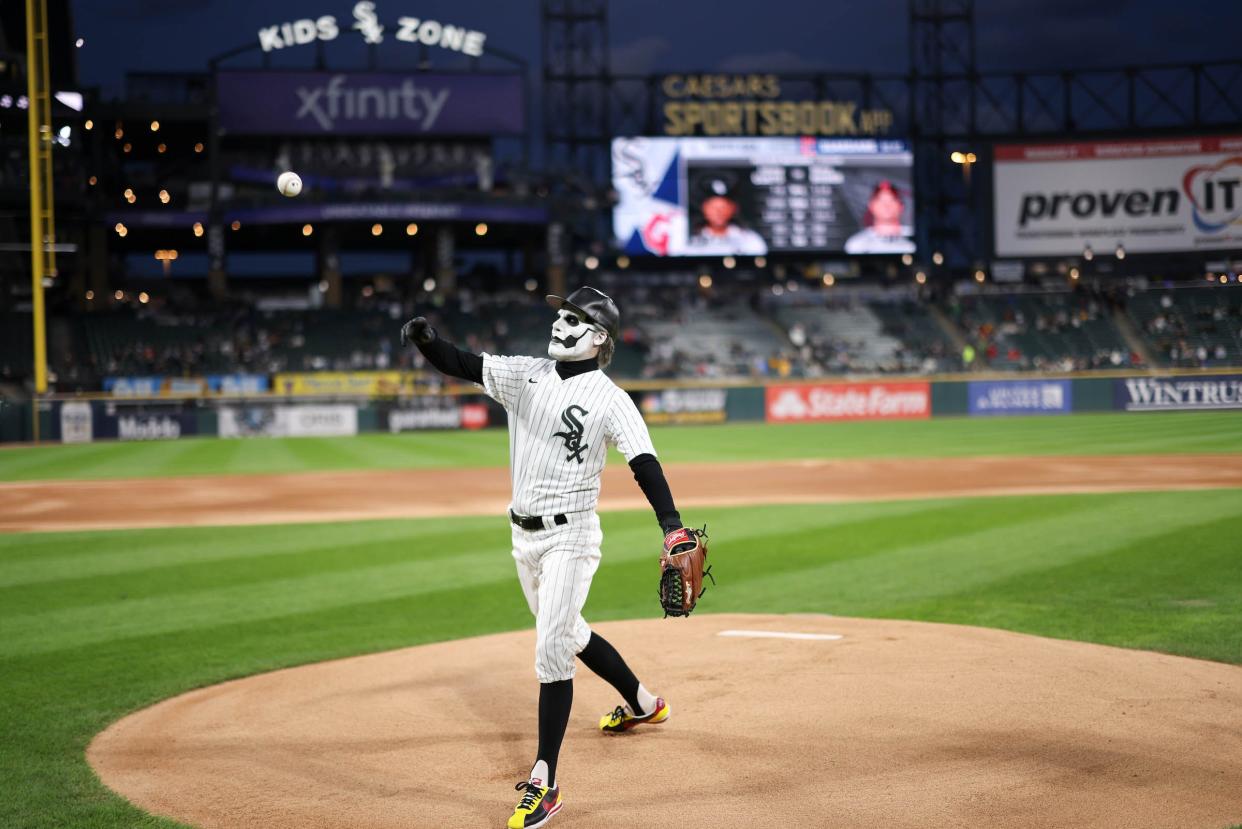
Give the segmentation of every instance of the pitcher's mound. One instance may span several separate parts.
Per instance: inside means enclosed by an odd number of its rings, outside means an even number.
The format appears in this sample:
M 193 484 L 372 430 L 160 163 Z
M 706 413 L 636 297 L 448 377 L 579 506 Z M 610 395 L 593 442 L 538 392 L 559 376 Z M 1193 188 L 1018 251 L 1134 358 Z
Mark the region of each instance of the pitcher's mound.
M 620 701 L 597 677 L 580 670 L 559 772 L 566 807 L 551 823 L 564 829 L 787 827 L 1164 827 L 1217 829 L 1242 820 L 1242 669 L 1217 663 L 957 626 L 819 616 L 697 615 L 691 618 L 598 624 L 653 691 L 669 699 L 670 721 L 611 738 L 597 732 L 598 717 Z M 94 739 L 87 756 L 105 783 L 143 808 L 202 827 L 350 827 L 502 827 L 517 798 L 512 786 L 527 773 L 536 746 L 532 631 L 443 643 L 275 672 L 195 691 L 124 718 Z M 816 637 L 760 638 L 753 633 L 820 634 Z

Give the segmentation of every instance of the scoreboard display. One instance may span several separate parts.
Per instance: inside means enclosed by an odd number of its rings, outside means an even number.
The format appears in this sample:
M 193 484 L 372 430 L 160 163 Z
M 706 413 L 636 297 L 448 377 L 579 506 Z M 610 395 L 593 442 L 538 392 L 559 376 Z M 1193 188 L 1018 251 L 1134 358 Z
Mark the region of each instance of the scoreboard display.
M 908 145 L 900 140 L 799 138 L 657 138 L 615 138 L 612 147 L 612 180 L 619 199 L 613 214 L 617 244 L 628 254 L 666 256 L 712 256 L 810 252 L 857 254 L 894 254 L 914 252 L 912 155 Z

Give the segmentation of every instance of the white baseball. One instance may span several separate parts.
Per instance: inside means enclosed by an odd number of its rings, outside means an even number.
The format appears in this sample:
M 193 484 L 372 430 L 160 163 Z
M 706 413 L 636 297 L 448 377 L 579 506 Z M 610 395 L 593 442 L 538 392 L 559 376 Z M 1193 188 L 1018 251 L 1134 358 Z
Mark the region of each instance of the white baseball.
M 300 194 L 303 185 L 300 176 L 296 173 L 291 171 L 287 171 L 279 175 L 276 183 L 278 191 L 288 197 L 294 197 Z

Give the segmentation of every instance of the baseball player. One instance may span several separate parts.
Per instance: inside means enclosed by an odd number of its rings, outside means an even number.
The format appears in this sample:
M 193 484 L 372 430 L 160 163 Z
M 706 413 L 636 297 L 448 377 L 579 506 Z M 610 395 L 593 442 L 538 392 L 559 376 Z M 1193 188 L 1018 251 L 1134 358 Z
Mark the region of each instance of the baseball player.
M 591 287 L 581 287 L 565 298 L 549 295 L 546 301 L 557 311 L 548 348 L 551 359 L 469 353 L 441 339 L 425 318 L 416 317 L 401 328 L 402 344 L 414 342 L 428 361 L 443 373 L 477 383 L 508 411 L 512 493 L 509 517 L 512 527 L 512 551 L 520 584 L 536 623 L 535 673 L 539 681 L 538 746 L 529 777 L 514 787 L 523 793 L 507 825 L 511 829 L 532 829 L 545 825 L 563 806 L 557 775 L 557 759 L 571 709 L 575 657 L 617 690 L 625 702 L 600 720 L 600 731 L 618 734 L 642 724 L 664 723 L 670 716 L 670 707 L 641 684 L 619 653 L 588 626 L 581 614 L 599 560 L 602 535 L 596 509 L 607 445 L 615 445 L 626 458 L 666 537 L 683 526 L 644 422 L 631 399 L 601 371 L 611 360 L 619 326 L 619 309 L 610 297 Z

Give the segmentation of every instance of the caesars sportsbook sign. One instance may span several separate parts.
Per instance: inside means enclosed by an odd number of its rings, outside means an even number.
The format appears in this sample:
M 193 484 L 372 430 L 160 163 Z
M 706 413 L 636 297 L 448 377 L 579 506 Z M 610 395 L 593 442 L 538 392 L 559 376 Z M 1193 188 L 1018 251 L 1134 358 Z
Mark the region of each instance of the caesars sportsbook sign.
M 1242 247 L 1242 136 L 1227 136 L 1036 145 L 998 145 L 995 149 L 995 236 L 998 256 L 1081 255 L 1087 246 L 1099 254 L 1112 254 L 1120 244 L 1129 253 L 1208 250 Z

